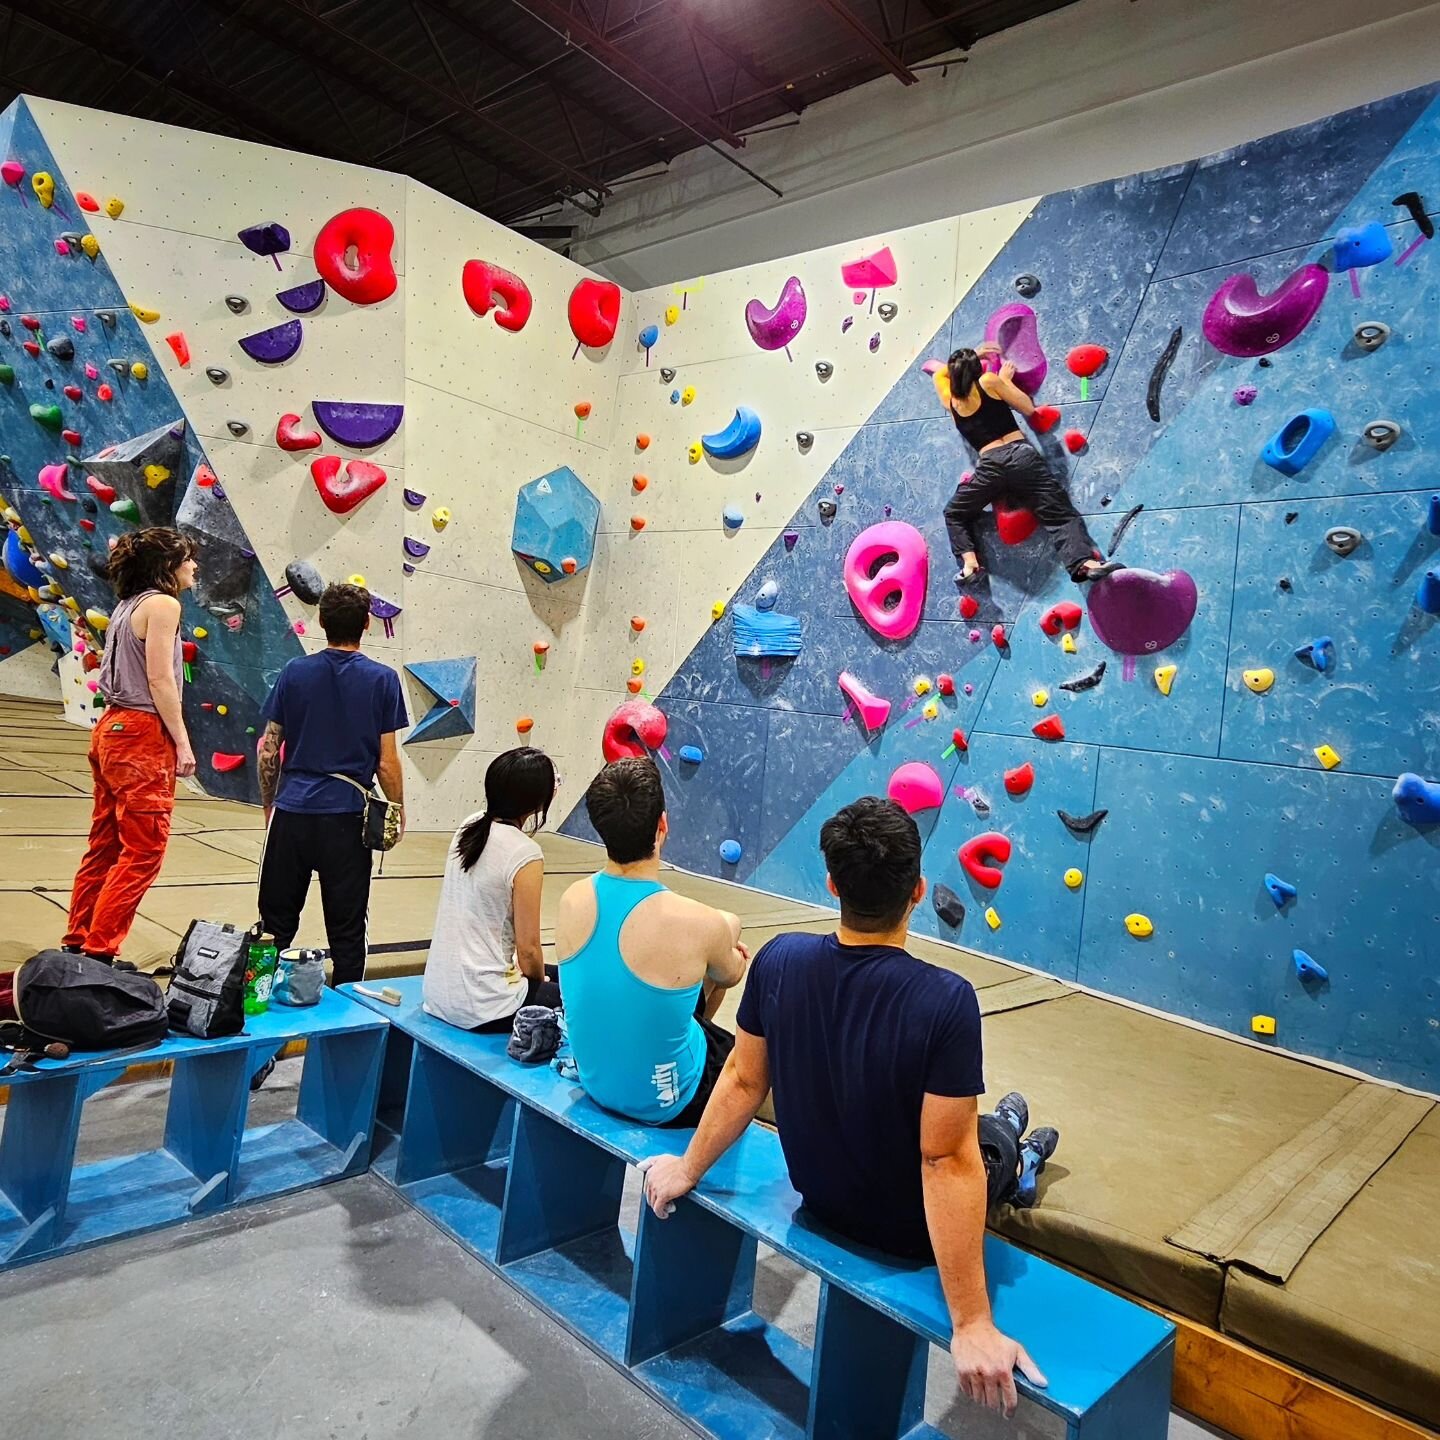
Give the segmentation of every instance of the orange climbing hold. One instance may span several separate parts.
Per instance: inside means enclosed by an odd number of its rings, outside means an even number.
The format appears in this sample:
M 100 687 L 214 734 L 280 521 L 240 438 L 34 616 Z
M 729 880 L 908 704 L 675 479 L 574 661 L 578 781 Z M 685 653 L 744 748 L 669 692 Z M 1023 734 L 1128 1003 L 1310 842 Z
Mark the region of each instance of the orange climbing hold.
M 636 448 L 643 451 L 649 447 L 651 443 L 651 436 L 646 433 L 642 432 L 637 434 L 635 442 Z
M 632 630 L 637 633 L 643 632 L 647 623 L 645 617 L 638 615 L 631 616 L 630 625 Z
M 1033 785 L 1035 776 L 1033 765 L 1027 762 L 1018 767 L 1004 772 L 1003 781 L 1005 790 L 1011 795 L 1016 797 L 1026 794 Z
M 1065 730 L 1063 721 L 1057 713 L 1046 717 L 1032 727 L 1032 733 L 1042 739 L 1054 741 L 1064 740 L 1065 736 Z
M 648 477 L 641 473 L 636 473 L 632 478 L 632 487 L 637 493 L 642 492 L 648 487 L 649 481 Z
M 529 734 L 532 730 L 535 722 L 531 716 L 519 716 L 516 722 L 516 729 L 518 734 L 523 735 Z
M 633 515 L 630 520 L 631 530 L 637 532 L 644 529 L 647 522 L 645 517 L 640 515 Z
M 592 403 L 587 400 L 585 401 L 576 402 L 573 408 L 576 416 L 581 419 L 585 419 L 591 414 L 592 408 Z

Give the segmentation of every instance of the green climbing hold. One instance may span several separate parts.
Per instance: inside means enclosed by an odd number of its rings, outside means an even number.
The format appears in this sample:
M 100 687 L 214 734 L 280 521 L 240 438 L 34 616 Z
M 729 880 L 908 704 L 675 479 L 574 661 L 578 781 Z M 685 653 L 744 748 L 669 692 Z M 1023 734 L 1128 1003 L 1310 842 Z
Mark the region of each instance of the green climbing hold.
M 0 383 L 9 384 L 14 384 L 15 374 L 13 366 L 6 364 L 0 364 Z
M 44 405 L 38 404 L 30 404 L 29 411 L 32 419 L 49 429 L 59 431 L 64 424 L 62 412 L 57 404 Z
M 123 520 L 135 522 L 140 518 L 138 508 L 133 500 L 128 498 L 121 498 L 113 502 L 109 507 L 112 514 Z

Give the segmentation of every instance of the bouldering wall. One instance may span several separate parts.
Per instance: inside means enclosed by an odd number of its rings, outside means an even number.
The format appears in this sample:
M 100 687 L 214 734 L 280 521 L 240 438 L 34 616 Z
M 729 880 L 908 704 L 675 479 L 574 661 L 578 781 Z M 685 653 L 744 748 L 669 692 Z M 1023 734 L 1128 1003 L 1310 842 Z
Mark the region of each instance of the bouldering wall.
M 767 421 L 758 448 L 703 471 L 704 551 L 719 555 L 742 540 L 753 563 L 733 587 L 697 553 L 680 568 L 672 675 L 647 690 L 669 723 L 661 750 L 677 864 L 825 904 L 820 822 L 856 795 L 885 792 L 902 764 L 926 765 L 943 803 L 920 811 L 928 879 L 964 904 L 952 924 L 926 902 L 915 928 L 1249 1038 L 1432 1090 L 1440 1084 L 1440 825 L 1440 722 L 1440 502 L 1435 502 L 1435 354 L 1440 345 L 1440 252 L 1429 238 L 1440 199 L 1440 105 L 1427 89 L 1408 93 L 1187 165 L 1043 197 L 968 277 L 962 225 L 947 314 L 906 342 L 906 365 L 884 394 L 832 404 L 812 365 L 734 345 L 739 363 L 703 388 L 712 428 L 748 404 Z M 1035 397 L 1062 415 L 1035 443 L 1068 485 L 1101 547 L 1136 572 L 1078 591 L 1058 568 L 1043 530 L 1012 546 L 981 522 L 988 579 L 959 592 L 940 512 L 972 459 L 939 409 L 922 362 L 979 339 L 1002 306 L 1029 305 L 1050 368 Z M 791 273 L 811 300 L 804 359 L 863 365 L 870 334 L 891 337 L 826 251 L 723 279 L 730 333 L 743 335 L 746 299 L 771 306 Z M 928 582 L 914 630 L 887 640 L 862 619 L 841 572 L 855 537 L 882 522 L 909 522 L 928 547 Z M 737 655 L 736 606 L 764 606 L 800 622 L 799 654 Z M 754 502 L 754 467 L 777 451 L 806 488 L 798 504 Z M 908 250 L 907 234 L 888 237 L 905 283 L 951 262 Z M 890 709 L 872 729 L 836 680 L 846 670 Z M 729 502 L 749 513 L 733 540 L 715 532 L 713 512 Z M 1104 347 L 1101 368 L 1083 377 L 1065 363 L 1079 346 Z M 770 427 L 769 407 L 790 381 L 800 402 Z M 1306 409 L 1329 413 L 1309 425 L 1315 455 L 1291 420 Z M 618 433 L 663 423 L 626 409 Z M 623 693 L 591 708 L 592 736 Z M 816 436 L 808 457 L 794 450 L 794 429 Z M 630 651 L 611 636 L 610 671 Z M 650 365 L 666 364 L 664 322 Z

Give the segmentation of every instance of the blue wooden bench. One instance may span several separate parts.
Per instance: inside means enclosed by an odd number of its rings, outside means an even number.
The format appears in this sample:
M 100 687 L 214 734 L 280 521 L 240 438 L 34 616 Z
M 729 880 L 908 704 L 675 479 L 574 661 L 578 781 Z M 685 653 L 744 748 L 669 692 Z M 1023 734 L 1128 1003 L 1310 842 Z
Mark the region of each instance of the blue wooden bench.
M 826 1232 L 800 1212 L 775 1133 L 753 1125 L 669 1220 L 661 1222 L 642 1204 L 634 1234 L 618 1225 L 625 1168 L 646 1157 L 679 1149 L 689 1134 L 634 1125 L 600 1110 L 550 1067 L 528 1068 L 506 1057 L 504 1038 L 462 1032 L 423 1014 L 420 976 L 390 981 L 404 996 L 400 1006 L 373 1005 L 391 1021 L 373 1168 L 451 1236 L 691 1425 L 714 1436 L 928 1437 L 940 1434 L 922 1420 L 928 1346 L 949 1347 L 950 1325 L 935 1270 L 864 1251 Z M 1044 1391 L 1020 1382 L 1025 1398 L 1062 1418 L 1071 1440 L 1163 1440 L 1168 1428 L 1174 1331 L 1163 1318 L 989 1235 L 985 1260 L 996 1324 L 1025 1345 L 1050 1382 Z M 751 1303 L 758 1241 L 821 1278 L 814 1349 L 757 1317 Z
M 362 1172 L 367 1166 L 387 1028 L 371 1011 L 328 989 L 317 1007 L 299 1009 L 275 1006 L 264 1016 L 248 1017 L 244 1034 L 213 1041 L 173 1036 L 149 1050 L 115 1056 L 80 1054 L 65 1062 L 40 1061 L 35 1071 L 8 1075 L 9 1096 L 0 1123 L 0 1269 L 190 1219 L 222 1209 Z M 73 1161 L 85 1101 L 137 1063 L 172 1062 L 164 1142 L 158 1149 L 78 1166 Z M 251 1076 L 262 1063 L 292 1039 L 305 1039 L 306 1051 L 295 1119 L 246 1128 Z

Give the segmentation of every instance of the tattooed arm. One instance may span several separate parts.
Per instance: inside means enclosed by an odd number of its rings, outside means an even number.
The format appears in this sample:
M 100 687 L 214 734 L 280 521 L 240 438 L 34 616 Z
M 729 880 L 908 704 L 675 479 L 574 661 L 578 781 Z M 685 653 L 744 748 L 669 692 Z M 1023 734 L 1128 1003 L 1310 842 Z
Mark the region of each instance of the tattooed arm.
M 267 827 L 270 820 L 278 788 L 281 763 L 281 748 L 284 732 L 282 726 L 272 720 L 267 725 L 262 737 L 258 758 L 259 780 L 262 803 Z

